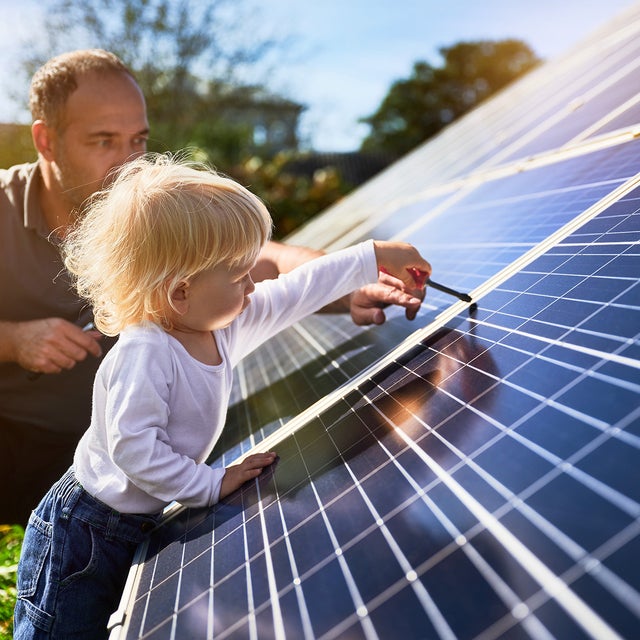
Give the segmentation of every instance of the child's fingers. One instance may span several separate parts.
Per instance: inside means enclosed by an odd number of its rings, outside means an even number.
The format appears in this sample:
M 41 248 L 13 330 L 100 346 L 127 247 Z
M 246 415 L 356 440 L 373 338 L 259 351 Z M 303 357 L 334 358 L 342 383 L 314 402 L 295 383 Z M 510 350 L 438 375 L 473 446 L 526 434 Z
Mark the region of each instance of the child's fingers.
M 417 251 L 412 247 L 410 252 L 414 254 L 410 260 L 405 256 L 405 266 L 401 267 L 395 264 L 395 269 L 390 272 L 384 265 L 379 267 L 380 272 L 398 279 L 403 284 L 406 289 L 414 289 L 423 290 L 425 285 L 426 280 L 430 275 L 432 270 L 430 263 L 423 259 Z
M 245 481 L 256 478 L 262 473 L 263 469 L 273 463 L 276 456 L 275 452 L 270 452 L 266 453 L 254 454 L 247 457 L 239 466 L 239 468 L 242 480 Z
M 411 267 L 407 269 L 407 270 L 413 279 L 417 287 L 423 289 L 426 281 L 429 276 L 430 271 L 419 269 L 415 267 Z
M 405 307 L 407 303 L 411 304 L 415 302 L 414 298 L 419 298 L 420 302 L 425 296 L 425 290 L 424 283 L 427 276 L 421 276 L 421 279 L 416 277 L 416 273 L 423 274 L 426 272 L 410 269 L 406 270 L 412 278 L 412 285 L 408 286 L 400 279 L 390 274 L 385 268 L 381 267 L 379 275 L 378 285 L 386 285 L 389 299 L 383 301 L 389 304 L 398 304 Z M 377 285 L 369 285 L 370 287 Z
M 276 452 L 266 452 L 264 453 L 252 454 L 246 458 L 242 464 L 247 469 L 255 469 L 262 468 L 271 464 L 275 460 L 276 456 Z

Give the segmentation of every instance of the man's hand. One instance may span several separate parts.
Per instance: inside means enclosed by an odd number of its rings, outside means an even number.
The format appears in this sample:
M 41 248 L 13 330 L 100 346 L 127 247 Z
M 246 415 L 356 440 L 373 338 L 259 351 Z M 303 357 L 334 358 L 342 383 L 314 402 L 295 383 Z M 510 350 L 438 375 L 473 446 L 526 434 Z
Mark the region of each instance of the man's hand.
M 356 325 L 383 324 L 386 318 L 383 309 L 391 305 L 397 305 L 405 308 L 405 315 L 408 320 L 413 320 L 416 316 L 425 295 L 425 288 L 418 288 L 410 289 L 400 280 L 384 272 L 380 272 L 378 283 L 365 286 L 353 292 L 349 298 L 349 309 L 353 321 Z
M 4 326 L 11 326 L 6 335 L 10 341 L 10 356 L 7 360 L 14 361 L 28 371 L 40 373 L 59 373 L 64 369 L 71 369 L 90 354 L 98 358 L 102 352 L 99 341 L 102 336 L 97 330 L 85 331 L 76 325 L 61 318 L 49 318 L 45 319 L 15 323 L 3 323 Z M 4 347 L 3 352 L 8 351 Z
M 219 499 L 222 499 L 241 487 L 244 483 L 259 476 L 264 468 L 274 462 L 276 458 L 276 452 L 269 452 L 265 453 L 254 454 L 248 457 L 238 465 L 233 465 L 227 468 L 221 484 Z

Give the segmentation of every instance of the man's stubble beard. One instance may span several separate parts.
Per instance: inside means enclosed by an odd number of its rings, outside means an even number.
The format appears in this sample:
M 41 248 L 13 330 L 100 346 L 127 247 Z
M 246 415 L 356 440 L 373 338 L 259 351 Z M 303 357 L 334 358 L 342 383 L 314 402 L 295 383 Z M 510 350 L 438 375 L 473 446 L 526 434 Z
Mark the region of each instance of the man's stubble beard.
M 101 183 L 82 181 L 74 170 L 68 166 L 64 152 L 58 155 L 59 157 L 56 162 L 52 164 L 53 174 L 62 195 L 68 202 L 71 217 L 74 221 L 81 217 L 84 209 L 90 197 L 102 187 Z

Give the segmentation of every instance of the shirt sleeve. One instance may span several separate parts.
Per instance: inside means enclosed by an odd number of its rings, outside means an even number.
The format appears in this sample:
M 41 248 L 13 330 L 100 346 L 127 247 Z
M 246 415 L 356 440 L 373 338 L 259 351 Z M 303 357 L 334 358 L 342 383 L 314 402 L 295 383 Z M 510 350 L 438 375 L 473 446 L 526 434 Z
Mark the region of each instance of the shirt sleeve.
M 245 356 L 275 334 L 334 301 L 362 286 L 377 281 L 378 271 L 373 240 L 368 241 L 316 258 L 273 280 L 268 280 L 257 283 L 249 306 L 230 328 L 232 335 L 230 352 L 234 365 Z M 235 339 L 239 334 L 242 339 Z

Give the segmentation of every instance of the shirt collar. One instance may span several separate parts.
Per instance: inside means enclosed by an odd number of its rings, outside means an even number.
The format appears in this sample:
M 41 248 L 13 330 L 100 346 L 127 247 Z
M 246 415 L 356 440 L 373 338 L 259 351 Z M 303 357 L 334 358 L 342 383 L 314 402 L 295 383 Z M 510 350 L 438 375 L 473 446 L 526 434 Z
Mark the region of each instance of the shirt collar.
M 42 237 L 47 239 L 55 244 L 58 243 L 57 236 L 51 232 L 46 221 L 39 197 L 43 182 L 41 173 L 40 164 L 36 162 L 27 178 L 26 186 L 24 194 L 24 227 L 35 231 Z

